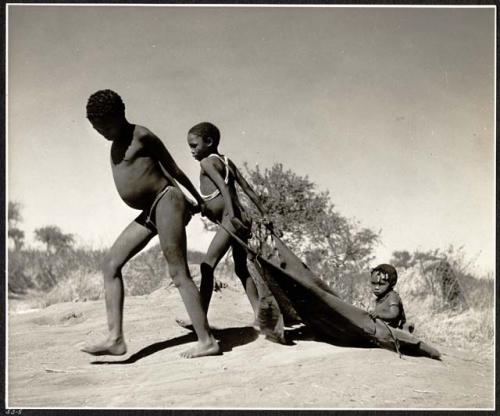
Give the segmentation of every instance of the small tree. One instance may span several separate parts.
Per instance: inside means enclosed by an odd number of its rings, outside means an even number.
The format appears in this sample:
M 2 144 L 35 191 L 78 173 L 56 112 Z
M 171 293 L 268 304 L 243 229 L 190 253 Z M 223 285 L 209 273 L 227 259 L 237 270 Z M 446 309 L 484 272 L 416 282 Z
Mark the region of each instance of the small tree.
M 314 183 L 307 177 L 302 177 L 289 170 L 285 170 L 281 164 L 276 164 L 262 172 L 258 166 L 254 169 L 246 168 L 250 183 L 260 198 L 276 229 L 283 233 L 283 239 L 299 256 L 306 260 L 310 268 L 352 301 L 352 278 L 347 275 L 363 270 L 372 258 L 372 251 L 379 238 L 378 234 L 369 229 L 361 227 L 359 223 L 343 216 L 335 210 L 328 192 L 318 192 Z M 246 202 L 245 204 L 255 217 L 257 212 L 251 203 Z M 257 239 L 263 237 L 257 233 Z
M 22 220 L 21 211 L 21 203 L 14 201 L 9 201 L 8 208 L 8 237 L 12 240 L 14 244 L 14 248 L 16 251 L 21 250 L 24 244 L 24 239 L 25 235 L 23 231 L 19 228 L 19 224 Z
M 397 268 L 401 268 L 406 269 L 413 266 L 414 265 L 413 261 L 412 256 L 407 250 L 403 250 L 401 251 L 394 251 L 392 254 L 391 264 L 395 267 Z
M 60 251 L 72 248 L 74 242 L 74 238 L 72 234 L 66 234 L 62 232 L 60 228 L 56 226 L 51 225 L 49 226 L 42 227 L 35 230 L 35 239 L 46 245 L 47 252 L 52 253 L 56 253 Z

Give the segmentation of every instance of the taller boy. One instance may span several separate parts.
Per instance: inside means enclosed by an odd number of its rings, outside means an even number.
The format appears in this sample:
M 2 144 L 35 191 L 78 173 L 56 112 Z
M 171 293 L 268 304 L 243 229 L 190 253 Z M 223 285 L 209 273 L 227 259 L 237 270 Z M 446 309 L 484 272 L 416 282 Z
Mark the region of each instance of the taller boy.
M 109 335 L 105 341 L 84 347 L 82 351 L 95 355 L 120 355 L 126 352 L 123 330 L 123 316 L 124 290 L 121 270 L 125 263 L 141 250 L 158 233 L 160 245 L 168 264 L 169 273 L 179 291 L 198 338 L 198 344 L 180 355 L 189 358 L 220 353 L 220 348 L 210 331 L 205 312 L 201 304 L 199 292 L 190 276 L 186 258 L 186 243 L 185 226 L 190 214 L 188 204 L 179 188 L 174 186 L 175 179 L 190 192 L 201 207 L 204 203 L 193 185 L 177 165 L 159 138 L 146 128 L 138 125 L 130 124 L 125 117 L 125 107 L 120 96 L 111 90 L 101 90 L 90 96 L 87 105 L 87 117 L 92 125 L 105 139 L 112 141 L 111 150 L 111 164 L 114 181 L 119 194 L 125 203 L 135 209 L 142 210 L 141 214 L 127 226 L 112 246 L 103 266 L 105 298 Z

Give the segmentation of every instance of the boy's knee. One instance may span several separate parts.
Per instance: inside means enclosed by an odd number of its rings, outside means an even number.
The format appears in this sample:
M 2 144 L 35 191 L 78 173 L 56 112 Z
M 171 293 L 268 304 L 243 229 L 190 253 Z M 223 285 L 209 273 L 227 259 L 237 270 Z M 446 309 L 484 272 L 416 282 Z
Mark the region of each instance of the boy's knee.
M 101 266 L 104 278 L 113 278 L 121 273 L 122 264 L 115 259 L 115 258 L 111 256 L 107 256 L 104 260 Z
M 189 274 L 186 268 L 179 264 L 169 264 L 168 268 L 170 277 L 175 287 L 178 288 L 182 287 L 187 281 L 189 278 L 190 280 Z
M 170 277 L 174 280 L 174 284 L 177 286 L 176 281 L 181 278 L 186 274 L 186 265 L 182 255 L 181 249 L 177 245 L 169 244 L 162 247 L 163 252 L 168 264 L 168 268 Z
M 205 262 L 202 262 L 200 265 L 200 271 L 202 276 L 207 277 L 213 277 L 213 275 L 214 267 L 209 264 Z
M 177 264 L 182 262 L 182 248 L 180 247 L 176 244 L 163 244 L 161 247 L 164 255 L 170 267 L 171 264 Z
M 175 287 L 178 288 L 182 285 L 182 278 L 179 276 L 181 276 L 180 269 L 175 267 L 170 267 L 169 265 L 169 274 Z

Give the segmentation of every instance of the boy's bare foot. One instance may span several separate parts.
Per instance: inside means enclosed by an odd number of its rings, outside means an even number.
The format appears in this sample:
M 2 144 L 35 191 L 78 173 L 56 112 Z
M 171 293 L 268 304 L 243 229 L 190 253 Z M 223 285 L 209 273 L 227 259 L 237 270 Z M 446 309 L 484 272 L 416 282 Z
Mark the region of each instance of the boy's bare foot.
M 104 355 L 123 355 L 127 352 L 127 348 L 125 343 L 123 339 L 119 338 L 118 340 L 107 340 L 101 343 L 96 344 L 92 345 L 86 345 L 80 349 L 83 352 L 93 355 L 97 356 Z
M 190 321 L 184 320 L 185 319 L 176 318 L 175 321 L 178 325 L 190 331 L 194 331 L 194 328 Z
M 181 353 L 180 356 L 184 358 L 194 358 L 206 356 L 221 355 L 222 351 L 218 342 L 214 339 L 213 341 L 207 344 L 203 344 L 199 342 L 192 348 Z

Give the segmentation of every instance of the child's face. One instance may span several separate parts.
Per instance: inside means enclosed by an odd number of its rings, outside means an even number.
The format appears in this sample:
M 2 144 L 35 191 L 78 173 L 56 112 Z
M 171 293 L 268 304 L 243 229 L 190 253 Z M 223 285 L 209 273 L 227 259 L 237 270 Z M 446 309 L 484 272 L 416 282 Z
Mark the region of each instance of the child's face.
M 371 284 L 373 293 L 376 297 L 380 297 L 386 294 L 391 288 L 391 286 L 387 278 L 387 276 L 382 273 L 378 272 L 373 272 L 371 275 Z
M 190 133 L 187 140 L 189 146 L 191 150 L 191 153 L 194 158 L 199 161 L 203 159 L 213 152 L 213 149 L 209 140 L 205 140 L 201 137 L 197 135 Z
M 99 118 L 91 119 L 90 121 L 94 129 L 102 135 L 105 139 L 112 141 L 119 138 L 123 123 L 120 118 L 114 117 L 108 117 L 104 118 Z

